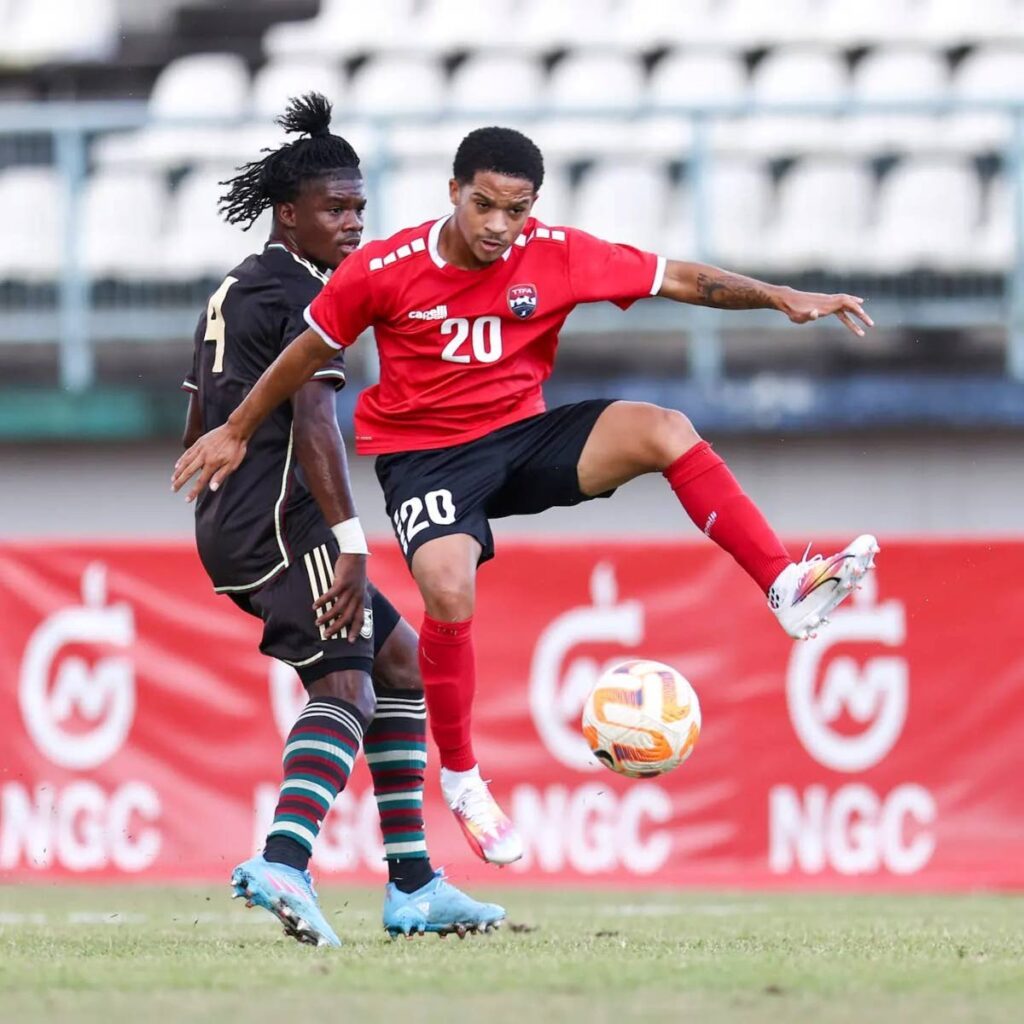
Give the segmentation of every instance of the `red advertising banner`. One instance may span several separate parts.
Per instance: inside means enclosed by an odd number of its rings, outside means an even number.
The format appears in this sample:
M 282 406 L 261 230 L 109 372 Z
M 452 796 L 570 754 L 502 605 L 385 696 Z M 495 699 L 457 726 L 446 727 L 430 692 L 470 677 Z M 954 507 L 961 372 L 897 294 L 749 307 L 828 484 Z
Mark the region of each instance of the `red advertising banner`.
M 503 542 L 497 560 L 482 569 L 476 631 L 479 672 L 475 735 L 484 773 L 525 838 L 526 857 L 500 874 L 472 858 L 428 771 L 427 828 L 433 859 L 460 880 L 545 883 L 955 889 L 1024 887 L 1024 549 L 1021 543 L 885 543 L 877 571 L 814 642 L 793 643 L 783 635 L 755 589 L 727 557 L 708 543 Z M 213 593 L 189 544 L 59 544 L 0 544 L 0 874 L 9 879 L 226 879 L 232 865 L 258 848 L 276 802 L 282 741 L 304 700 L 294 672 L 258 654 L 259 624 Z M 705 728 L 693 757 L 678 771 L 653 780 L 623 780 L 594 763 L 578 729 L 581 703 L 603 667 L 626 657 L 646 657 L 670 663 L 690 679 L 701 697 Z M 314 862 L 321 876 L 364 882 L 384 875 L 377 812 L 364 765 L 325 821 Z M 380 540 L 373 561 L 374 580 L 416 623 L 420 601 L 391 540 Z

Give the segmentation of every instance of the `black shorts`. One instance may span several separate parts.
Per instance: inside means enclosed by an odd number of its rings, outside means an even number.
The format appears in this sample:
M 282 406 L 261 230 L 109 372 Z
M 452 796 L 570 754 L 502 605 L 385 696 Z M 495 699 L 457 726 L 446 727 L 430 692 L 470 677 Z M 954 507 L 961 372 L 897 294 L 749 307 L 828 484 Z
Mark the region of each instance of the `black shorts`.
M 554 507 L 572 506 L 591 499 L 579 489 L 577 466 L 584 447 L 597 420 L 612 400 L 592 400 L 557 408 L 510 425 L 476 440 L 447 448 L 381 455 L 376 459 L 376 472 L 384 493 L 388 515 L 408 564 L 421 544 L 441 536 L 465 533 L 475 538 L 482 546 L 481 563 L 494 556 L 494 541 L 488 520 L 515 515 L 533 515 Z M 595 497 L 609 497 L 612 491 Z
M 334 671 L 356 669 L 371 674 L 374 660 L 400 619 L 398 611 L 372 584 L 368 585 L 364 625 L 359 637 L 351 645 L 340 633 L 325 640 L 316 621 L 318 613 L 313 610 L 313 602 L 329 588 L 339 550 L 333 535 L 327 530 L 318 544 L 313 545 L 268 584 L 255 591 L 229 595 L 238 607 L 263 621 L 264 627 L 260 648 L 262 653 L 293 666 L 306 686 Z

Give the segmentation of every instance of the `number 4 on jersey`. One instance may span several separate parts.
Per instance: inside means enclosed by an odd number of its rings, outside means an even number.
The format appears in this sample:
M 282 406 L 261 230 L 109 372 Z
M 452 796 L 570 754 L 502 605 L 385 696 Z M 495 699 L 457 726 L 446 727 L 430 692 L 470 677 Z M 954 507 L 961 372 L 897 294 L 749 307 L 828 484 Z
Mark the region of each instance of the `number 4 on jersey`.
M 214 341 L 215 345 L 214 361 L 212 368 L 213 373 L 223 373 L 223 367 L 226 333 L 226 325 L 222 313 L 222 306 L 229 290 L 233 284 L 237 283 L 237 278 L 228 276 L 210 298 L 207 310 L 207 327 L 204 342 Z

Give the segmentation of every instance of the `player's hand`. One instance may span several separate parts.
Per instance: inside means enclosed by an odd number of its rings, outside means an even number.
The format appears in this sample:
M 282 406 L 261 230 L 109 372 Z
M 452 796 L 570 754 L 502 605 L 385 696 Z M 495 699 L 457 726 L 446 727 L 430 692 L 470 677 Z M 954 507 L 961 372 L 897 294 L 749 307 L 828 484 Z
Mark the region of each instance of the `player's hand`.
M 873 322 L 863 309 L 864 299 L 846 294 L 829 294 L 804 292 L 786 288 L 781 291 L 779 308 L 793 323 L 802 324 L 835 314 L 847 329 L 859 337 L 863 337 L 865 333 L 861 323 L 868 327 L 874 327 Z
M 325 636 L 329 638 L 345 630 L 349 643 L 354 643 L 363 629 L 367 580 L 366 555 L 341 553 L 335 563 L 333 584 L 314 605 L 314 609 L 322 613 L 317 620 L 317 625 L 325 627 Z
M 172 478 L 172 490 L 179 491 L 192 476 L 199 472 L 199 478 L 187 496 L 187 502 L 193 502 L 208 485 L 211 490 L 217 490 L 222 482 L 241 464 L 246 452 L 246 441 L 236 434 L 227 423 L 203 435 L 177 460 Z

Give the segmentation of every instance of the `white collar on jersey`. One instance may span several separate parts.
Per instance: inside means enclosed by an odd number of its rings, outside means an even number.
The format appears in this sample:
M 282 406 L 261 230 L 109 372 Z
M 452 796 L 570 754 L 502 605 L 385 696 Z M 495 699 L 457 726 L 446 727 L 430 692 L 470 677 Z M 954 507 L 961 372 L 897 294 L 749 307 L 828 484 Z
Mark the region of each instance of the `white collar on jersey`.
M 433 262 L 439 268 L 443 268 L 448 264 L 440 254 L 438 244 L 441 231 L 450 218 L 451 213 L 434 222 L 429 231 L 427 241 L 428 251 Z M 512 251 L 510 246 L 502 255 L 501 259 L 508 261 Z M 515 241 L 519 244 L 519 238 Z

